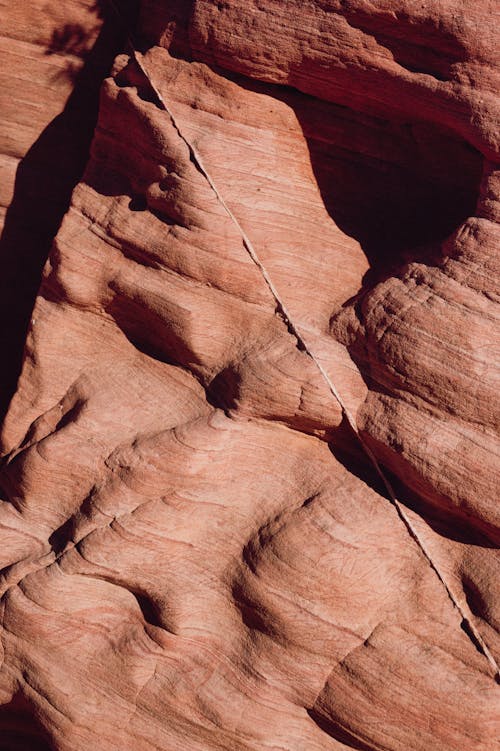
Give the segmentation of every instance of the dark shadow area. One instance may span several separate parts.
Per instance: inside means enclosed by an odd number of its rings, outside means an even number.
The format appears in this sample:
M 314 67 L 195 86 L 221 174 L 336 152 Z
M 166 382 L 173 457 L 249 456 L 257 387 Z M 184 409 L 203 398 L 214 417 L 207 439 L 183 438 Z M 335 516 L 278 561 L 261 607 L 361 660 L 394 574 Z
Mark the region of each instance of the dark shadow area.
M 188 60 L 192 59 L 189 35 L 189 24 L 193 12 L 194 0 L 150 0 L 141 0 L 138 24 L 138 33 L 137 38 L 138 48 L 144 51 L 154 45 L 160 44 L 168 48 L 171 55 Z
M 313 709 L 306 711 L 317 726 L 328 735 L 344 745 L 357 751 L 374 751 L 374 747 L 365 743 L 358 739 L 336 723 L 325 718 Z
M 53 551 L 56 555 L 60 555 L 69 543 L 73 540 L 73 536 L 75 528 L 75 522 L 74 517 L 71 517 L 58 528 L 52 532 L 48 539 L 48 541 Z
M 401 122 L 394 118 L 382 119 L 302 93 L 290 87 L 261 82 L 211 65 L 214 71 L 250 91 L 265 94 L 285 103 L 293 109 L 300 124 L 308 146 L 312 168 L 326 209 L 339 229 L 359 242 L 370 264 L 370 270 L 362 283 L 369 285 L 387 277 L 395 269 L 411 260 L 432 262 L 439 244 L 475 212 L 483 170 L 483 157 L 474 147 L 451 131 L 424 121 Z
M 461 622 L 460 627 L 468 637 L 471 641 L 479 654 L 484 655 L 484 650 L 473 629 L 468 621 L 464 618 Z M 495 678 L 498 683 L 498 673 Z
M 48 539 L 49 544 L 56 555 L 60 555 L 68 545 L 73 544 L 78 537 L 78 526 L 83 516 L 88 520 L 91 518 L 93 509 L 93 498 L 95 489 L 94 485 L 84 499 L 81 501 L 79 510 L 70 517 L 59 527 L 52 532 Z
M 369 261 L 371 272 L 364 281 L 369 282 L 382 278 L 394 268 L 409 261 L 426 259 L 426 252 L 441 242 L 469 216 L 474 214 L 482 173 L 483 160 L 480 154 L 464 141 L 430 124 L 398 124 L 370 119 L 352 114 L 350 118 L 342 118 L 345 131 L 338 124 L 335 130 L 338 137 L 330 141 L 326 133 L 316 126 L 317 115 L 310 109 L 299 107 L 296 111 L 308 143 L 312 167 L 327 211 L 340 229 L 359 242 Z
M 155 627 L 169 630 L 162 617 L 161 608 L 147 592 L 132 588 L 129 590 L 136 600 L 145 622 Z
M 231 593 L 234 605 L 239 612 L 243 623 L 249 631 L 256 631 L 274 639 L 279 640 L 281 636 L 279 628 L 275 628 L 273 615 L 258 601 L 255 601 L 249 589 L 246 585 L 245 580 L 241 581 L 235 579 L 231 587 Z
M 373 37 L 378 44 L 389 50 L 394 60 L 408 71 L 427 74 L 439 80 L 449 80 L 452 76 L 452 66 L 468 59 L 469 53 L 458 37 L 438 23 L 429 18 L 416 19 L 400 11 L 397 16 L 389 12 L 374 13 L 372 8 L 368 11 L 343 7 L 342 14 L 350 25 Z
M 385 467 L 384 472 L 388 478 L 395 492 L 396 496 L 404 505 L 418 513 L 434 531 L 438 535 L 462 544 L 486 548 L 496 549 L 500 542 L 497 528 L 492 525 L 488 525 L 485 520 L 470 515 L 436 492 L 436 498 L 432 501 L 427 498 L 423 491 L 418 492 L 409 487 L 409 479 L 402 473 L 401 479 Z
M 81 57 L 86 57 L 90 50 L 88 43 L 89 35 L 96 30 L 95 26 L 89 30 L 85 29 L 79 24 L 66 24 L 60 29 L 56 29 L 53 33 L 49 46 L 45 52 L 46 56 L 60 53 L 73 55 Z
M 388 480 L 399 502 L 419 515 L 435 533 L 444 538 L 466 545 L 472 545 L 483 548 L 496 548 L 498 544 L 498 534 L 494 528 L 488 528 L 485 524 L 481 527 L 478 519 L 468 516 L 444 497 L 438 496 L 439 503 L 429 501 L 422 492 L 418 493 L 410 488 L 405 477 L 399 478 L 386 467 L 383 467 L 384 475 Z M 334 433 L 331 441 L 328 445 L 331 453 L 351 474 L 357 477 L 389 503 L 393 504 L 385 485 L 346 419 Z
M 143 211 L 147 210 L 148 206 L 147 205 L 147 201 L 145 197 L 140 195 L 133 195 L 130 200 L 128 208 L 132 211 Z
M 96 24 L 88 28 L 84 28 L 81 24 L 75 23 L 68 23 L 59 29 L 55 29 L 52 35 L 49 45 L 45 51 L 45 55 L 50 56 L 54 55 L 73 56 L 85 60 L 89 55 L 92 49 L 94 36 L 99 32 L 103 15 L 100 3 L 96 3 L 94 10 L 96 13 Z M 81 67 L 78 63 L 67 59 L 65 67 L 61 69 L 60 73 L 56 74 L 56 78 L 65 78 L 75 83 Z
M 476 582 L 466 573 L 462 573 L 462 585 L 467 604 L 475 617 L 481 618 L 488 622 L 489 621 L 488 612 L 489 608 L 484 596 Z
M 196 370 L 199 364 L 199 359 L 186 341 L 181 332 L 177 332 L 162 315 L 150 308 L 144 300 L 135 300 L 116 289 L 116 295 L 107 305 L 105 310 L 113 319 L 124 335 L 136 350 L 156 361 Z
M 78 27 L 63 27 L 54 37 L 47 54 L 66 53 L 77 54 L 86 58 L 74 81 L 74 88 L 63 111 L 45 129 L 23 158 L 17 169 L 13 200 L 8 209 L 0 242 L 0 263 L 2 270 L 0 285 L 0 344 L 3 356 L 3 365 L 0 375 L 0 423 L 4 417 L 14 391 L 20 371 L 24 343 L 29 320 L 40 281 L 42 270 L 57 231 L 68 208 L 72 192 L 84 170 L 97 117 L 100 85 L 109 71 L 114 58 L 124 47 L 128 29 L 135 16 L 137 3 L 133 0 L 115 0 L 114 4 L 122 15 L 120 21 L 113 7 L 103 0 L 95 4 L 102 21 L 101 30 L 92 48 L 86 51 L 85 31 Z M 71 80 L 75 72 L 69 62 L 66 73 Z
M 215 408 L 219 408 L 227 414 L 229 410 L 237 408 L 237 401 L 239 393 L 241 377 L 234 367 L 229 366 L 224 368 L 207 384 L 206 391 L 206 398 L 208 403 Z
M 0 706 L 0 751 L 52 751 L 53 747 L 45 730 L 35 714 L 33 707 L 22 694 L 18 692 L 9 704 Z
M 376 470 L 363 448 L 358 437 L 353 430 L 345 416 L 344 416 L 340 425 L 332 434 L 331 439 L 328 445 L 329 450 L 336 460 L 346 468 L 349 473 L 357 477 L 376 493 L 390 501 L 385 485 Z

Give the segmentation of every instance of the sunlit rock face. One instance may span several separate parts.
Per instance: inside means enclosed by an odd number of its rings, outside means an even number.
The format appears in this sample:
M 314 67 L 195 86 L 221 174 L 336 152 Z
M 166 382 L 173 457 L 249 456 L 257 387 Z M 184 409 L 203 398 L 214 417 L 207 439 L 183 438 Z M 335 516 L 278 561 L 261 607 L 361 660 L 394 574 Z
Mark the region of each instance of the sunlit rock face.
M 70 1 L 31 9 L 52 21 L 40 38 L 40 60 L 60 67 L 58 98 L 50 99 L 34 85 L 8 110 L 10 129 L 0 147 L 5 155 L 30 106 L 40 113 L 19 149 L 23 179 L 11 188 L 6 265 L 19 253 L 33 281 L 49 246 L 36 301 L 25 286 L 5 285 L 30 313 L 27 335 L 17 312 L 14 348 L 26 339 L 18 387 L 6 389 L 2 441 L 0 525 L 0 750 L 261 751 L 493 751 L 500 746 L 500 701 L 495 666 L 500 659 L 498 463 L 498 147 L 498 26 L 491 2 L 325 1 L 143 0 L 136 15 L 130 4 L 81 4 L 78 13 Z M 77 160 L 58 189 L 36 176 L 65 173 L 40 130 L 61 110 L 75 80 L 95 54 L 103 67 L 95 130 L 89 147 L 90 104 L 55 141 Z M 25 31 L 30 12 L 10 11 L 4 45 L 10 91 L 15 91 L 18 46 L 36 41 Z M 27 245 L 16 215 L 36 224 L 54 195 L 58 206 L 38 243 Z M 29 148 L 40 158 L 30 173 Z

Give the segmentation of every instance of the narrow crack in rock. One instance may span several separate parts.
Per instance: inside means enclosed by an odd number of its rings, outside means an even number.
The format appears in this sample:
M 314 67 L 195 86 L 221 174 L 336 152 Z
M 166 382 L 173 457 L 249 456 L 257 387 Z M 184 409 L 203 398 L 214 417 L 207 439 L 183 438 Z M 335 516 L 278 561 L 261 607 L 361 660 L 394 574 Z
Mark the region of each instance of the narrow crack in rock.
M 330 391 L 339 404 L 345 417 L 364 451 L 384 485 L 390 500 L 411 537 L 416 543 L 445 589 L 449 598 L 461 616 L 463 629 L 476 649 L 480 650 L 493 669 L 497 683 L 500 683 L 500 668 L 478 630 L 448 583 L 412 524 L 402 504 L 398 499 L 392 485 L 374 454 L 359 432 L 355 419 L 332 380 L 311 349 L 299 328 L 294 322 L 285 304 L 247 234 L 219 191 L 213 179 L 204 165 L 201 156 L 182 131 L 171 109 L 166 103 L 143 63 L 141 53 L 137 51 L 129 35 L 128 44 L 132 57 L 144 75 L 179 136 L 188 148 L 192 162 L 207 181 L 223 208 L 240 233 L 245 249 L 260 272 L 276 303 L 278 313 L 296 339 L 300 347 L 312 360 L 327 384 Z M 120 12 L 113 0 L 108 0 L 117 16 L 121 17 Z

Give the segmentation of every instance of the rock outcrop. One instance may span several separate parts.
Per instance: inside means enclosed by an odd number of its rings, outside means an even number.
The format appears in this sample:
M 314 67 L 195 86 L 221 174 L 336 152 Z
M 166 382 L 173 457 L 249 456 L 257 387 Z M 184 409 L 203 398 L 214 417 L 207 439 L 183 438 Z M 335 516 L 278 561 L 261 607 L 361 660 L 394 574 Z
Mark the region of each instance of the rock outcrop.
M 73 167 L 44 240 L 52 244 L 28 326 L 21 374 L 3 424 L 0 520 L 1 566 L 0 749 L 234 751 L 356 749 L 394 751 L 494 751 L 500 736 L 499 672 L 500 642 L 498 479 L 498 284 L 498 29 L 493 2 L 470 2 L 241 0 L 143 1 L 135 23 L 118 2 L 106 6 L 129 35 L 101 88 L 98 117 L 89 154 L 84 139 L 67 141 L 83 174 Z M 86 55 L 106 14 L 94 7 L 94 19 L 79 36 L 77 55 Z M 32 250 L 16 229 L 14 237 L 29 264 Z M 118 31 L 99 53 L 102 64 L 119 39 Z M 57 10 L 63 28 L 73 3 Z M 23 35 L 13 12 L 11 38 Z

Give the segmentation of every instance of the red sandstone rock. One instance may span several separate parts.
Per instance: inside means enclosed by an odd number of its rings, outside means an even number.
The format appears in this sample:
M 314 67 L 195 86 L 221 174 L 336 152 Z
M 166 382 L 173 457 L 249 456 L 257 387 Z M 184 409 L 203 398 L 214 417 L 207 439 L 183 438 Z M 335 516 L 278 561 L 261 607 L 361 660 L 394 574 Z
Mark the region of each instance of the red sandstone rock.
M 0 10 L 0 59 L 1 73 L 0 106 L 2 115 L 0 123 L 0 261 L 2 272 L 0 279 L 0 341 L 5 364 L 0 373 L 0 415 L 2 419 L 19 376 L 23 344 L 42 270 L 55 235 L 68 208 L 72 191 L 82 175 L 88 156 L 88 150 L 97 118 L 99 88 L 123 42 L 123 24 L 119 23 L 106 2 L 92 0 L 52 2 L 37 0 L 30 2 L 5 2 Z
M 97 125 L 87 165 L 52 245 L 28 331 L 21 376 L 3 426 L 0 518 L 2 619 L 0 682 L 5 748 L 242 750 L 365 749 L 396 751 L 493 751 L 500 736 L 500 705 L 495 663 L 500 659 L 498 579 L 496 294 L 498 215 L 498 102 L 492 4 L 385 2 L 254 2 L 142 2 L 137 42 L 146 53 L 119 56 L 102 87 Z

